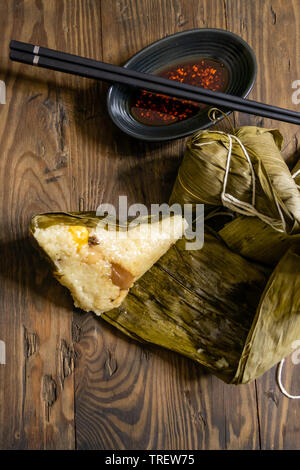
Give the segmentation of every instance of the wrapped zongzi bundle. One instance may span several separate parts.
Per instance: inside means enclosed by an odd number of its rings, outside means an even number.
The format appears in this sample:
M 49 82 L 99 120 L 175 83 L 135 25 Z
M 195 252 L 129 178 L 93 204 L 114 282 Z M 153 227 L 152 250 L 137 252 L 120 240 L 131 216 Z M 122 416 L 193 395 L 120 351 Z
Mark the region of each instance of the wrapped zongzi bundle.
M 290 248 L 295 248 L 300 247 L 300 233 L 287 234 L 286 232 L 275 230 L 272 227 L 256 217 L 238 216 L 232 221 L 226 224 L 219 232 L 219 234 L 229 247 L 234 251 L 248 258 L 267 264 L 274 267 L 280 259 L 286 252 Z M 291 175 L 300 194 L 300 159 L 295 168 L 291 171 Z
M 87 311 L 94 311 L 97 315 L 119 306 L 126 296 L 130 287 L 140 277 L 163 255 L 178 238 L 182 236 L 185 228 L 185 221 L 181 216 L 177 215 L 148 223 L 148 218 L 143 223 L 129 226 L 115 225 L 100 217 L 96 217 L 94 213 L 50 213 L 37 215 L 32 219 L 31 232 L 39 246 L 51 261 L 55 269 L 54 274 L 61 283 L 69 289 L 73 297 L 75 305 Z
M 258 377 L 268 370 L 287 356 L 291 354 L 300 337 L 300 248 L 294 248 L 288 250 L 276 267 L 269 279 L 268 283 L 260 300 L 255 318 L 253 322 L 241 357 L 240 363 L 233 382 L 236 383 L 247 383 Z
M 300 194 L 296 184 L 289 170 L 280 153 L 282 137 L 278 130 L 269 130 L 247 125 L 229 133 L 218 131 L 201 131 L 194 135 L 187 144 L 187 148 L 174 186 L 170 201 L 172 203 L 200 203 L 216 206 L 224 206 L 240 214 L 258 218 L 277 230 L 287 233 L 296 233 L 300 231 Z
M 245 127 L 235 130 L 231 135 L 224 132 L 205 131 L 197 133 L 189 142 L 171 197 L 171 203 L 204 203 L 231 209 L 234 219 L 217 232 L 217 236 L 224 240 L 229 248 L 238 254 L 257 262 L 275 268 L 260 298 L 255 315 L 244 346 L 236 372 L 230 382 L 237 383 L 249 382 L 263 373 L 292 352 L 293 345 L 300 336 L 300 198 L 299 186 L 300 180 L 300 161 L 291 173 L 279 153 L 282 139 L 279 131 L 262 129 L 255 127 Z M 223 214 L 224 210 L 220 208 L 215 211 L 214 215 Z

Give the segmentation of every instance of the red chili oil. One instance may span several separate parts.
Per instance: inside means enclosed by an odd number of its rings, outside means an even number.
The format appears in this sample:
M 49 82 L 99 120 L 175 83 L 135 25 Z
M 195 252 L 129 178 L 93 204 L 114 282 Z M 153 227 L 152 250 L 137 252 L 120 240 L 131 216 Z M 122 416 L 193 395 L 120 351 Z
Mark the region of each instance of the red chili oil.
M 206 104 L 165 96 L 167 95 L 153 93 L 145 90 L 135 92 L 131 102 L 131 113 L 136 120 L 144 124 L 156 126 L 166 125 L 184 120 L 197 114 L 201 110 L 207 106 Z M 210 58 L 203 58 L 187 62 L 180 65 L 176 64 L 162 70 L 158 75 L 165 78 L 215 91 L 222 92 L 226 90 L 229 76 L 227 68 L 221 61 Z

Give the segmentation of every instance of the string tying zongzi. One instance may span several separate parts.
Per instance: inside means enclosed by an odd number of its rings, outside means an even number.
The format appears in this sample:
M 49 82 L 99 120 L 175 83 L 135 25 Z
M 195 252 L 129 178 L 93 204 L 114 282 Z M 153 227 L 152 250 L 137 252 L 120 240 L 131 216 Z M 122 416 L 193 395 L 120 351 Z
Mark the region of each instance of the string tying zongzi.
M 279 205 L 276 200 L 275 200 L 278 211 L 280 222 L 257 211 L 255 207 L 255 197 L 256 193 L 255 180 L 255 172 L 251 160 L 247 151 L 240 139 L 234 135 L 219 131 L 214 131 L 227 136 L 229 143 L 228 153 L 223 184 L 223 189 L 221 195 L 221 200 L 223 205 L 228 208 L 241 214 L 249 216 L 256 216 L 268 224 L 276 230 L 281 231 L 285 231 L 286 227 L 283 215 Z M 252 189 L 252 202 L 250 203 L 241 200 L 233 196 L 233 195 L 226 191 L 229 174 L 232 155 L 232 149 L 233 139 L 235 139 L 240 146 L 244 155 L 248 162 L 251 171 Z M 199 146 L 208 145 L 215 141 L 199 144 Z M 280 228 L 284 226 L 284 229 Z
M 202 131 L 194 135 L 188 144 L 171 197 L 170 203 L 202 203 L 214 206 L 222 205 L 240 214 L 258 218 L 278 231 L 286 233 L 296 233 L 300 231 L 300 196 L 297 185 L 280 153 L 282 137 L 279 131 L 263 129 L 253 126 L 246 126 L 235 130 L 231 133 L 219 131 Z

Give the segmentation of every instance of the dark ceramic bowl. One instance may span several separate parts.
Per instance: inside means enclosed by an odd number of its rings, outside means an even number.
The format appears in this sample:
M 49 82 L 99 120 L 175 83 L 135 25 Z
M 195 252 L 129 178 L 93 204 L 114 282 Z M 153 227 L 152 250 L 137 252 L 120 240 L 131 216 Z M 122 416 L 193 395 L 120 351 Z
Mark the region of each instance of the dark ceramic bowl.
M 223 62 L 229 72 L 229 79 L 227 88 L 224 92 L 242 97 L 246 97 L 252 89 L 256 77 L 257 67 L 255 56 L 249 45 L 237 35 L 221 29 L 194 29 L 169 36 L 151 44 L 134 55 L 124 66 L 137 71 L 154 74 L 169 65 L 203 57 L 217 59 Z M 130 104 L 134 90 L 123 85 L 112 85 L 109 90 L 107 100 L 108 110 L 111 118 L 118 127 L 131 136 L 146 141 L 165 141 L 187 136 L 198 130 L 210 127 L 214 123 L 208 119 L 207 109 L 200 111 L 197 115 L 182 121 L 162 126 L 151 126 L 140 123 L 133 117 L 130 111 Z M 222 108 L 229 115 L 231 110 Z

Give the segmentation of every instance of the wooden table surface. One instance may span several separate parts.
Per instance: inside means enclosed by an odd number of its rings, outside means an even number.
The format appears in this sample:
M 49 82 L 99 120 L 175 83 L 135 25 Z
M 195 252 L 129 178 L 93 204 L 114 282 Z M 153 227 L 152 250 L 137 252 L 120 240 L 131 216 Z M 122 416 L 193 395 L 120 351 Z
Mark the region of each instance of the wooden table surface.
M 116 128 L 108 117 L 105 101 L 107 86 L 97 82 L 10 62 L 8 58 L 9 41 L 13 38 L 114 63 L 121 64 L 141 48 L 164 36 L 196 27 L 218 27 L 238 33 L 253 47 L 258 61 L 258 77 L 250 97 L 297 110 L 297 106 L 292 104 L 292 82 L 300 78 L 300 0 L 132 0 L 0 0 L 1 47 L 0 78 L 6 85 L 6 104 L 0 104 L 0 209 L 1 213 L 0 276 L 0 338 L 6 345 L 6 364 L 0 365 L 0 449 L 300 449 L 300 403 L 283 397 L 276 386 L 274 369 L 250 385 L 236 386 L 226 385 L 193 362 L 174 353 L 151 346 L 140 346 L 94 315 L 75 310 L 68 292 L 54 280 L 48 268 L 31 247 L 28 237 L 28 223 L 33 214 L 46 211 L 95 209 L 101 202 L 116 203 L 119 194 L 126 194 L 130 202 L 154 203 L 167 201 L 185 145 L 184 139 L 164 144 L 148 144 L 131 139 Z M 299 127 L 238 114 L 233 117 L 238 125 L 252 124 L 280 128 L 284 136 L 284 157 L 296 159 L 299 151 Z M 285 386 L 293 393 L 300 393 L 300 375 L 289 359 L 284 374 Z

